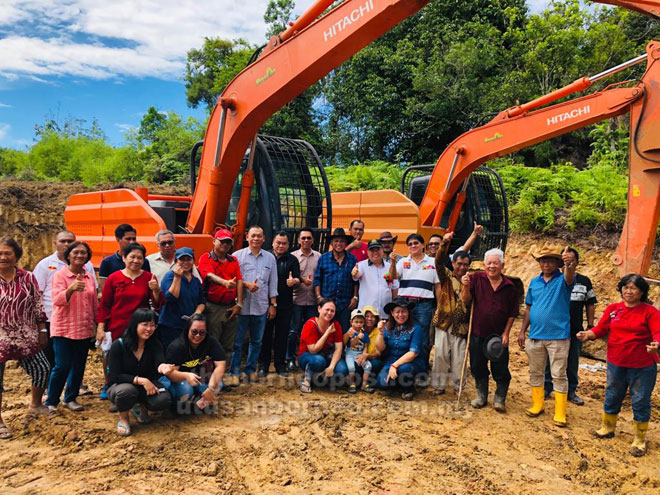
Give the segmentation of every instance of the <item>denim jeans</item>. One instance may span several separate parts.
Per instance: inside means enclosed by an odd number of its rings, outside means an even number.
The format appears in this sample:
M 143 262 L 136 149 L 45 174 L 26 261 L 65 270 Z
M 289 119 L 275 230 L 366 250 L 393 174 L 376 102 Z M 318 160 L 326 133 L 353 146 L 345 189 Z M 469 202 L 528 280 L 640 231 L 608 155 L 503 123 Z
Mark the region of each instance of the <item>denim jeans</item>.
M 573 334 L 570 340 L 570 344 L 566 371 L 568 382 L 568 395 L 570 396 L 576 393 L 578 381 L 579 358 L 581 353 L 582 343 Z M 548 394 L 553 391 L 552 379 L 549 360 L 546 364 L 544 385 L 546 393 Z
M 642 368 L 630 368 L 617 366 L 607 361 L 607 383 L 603 411 L 608 414 L 618 414 L 628 389 L 631 397 L 634 422 L 648 422 L 651 414 L 651 396 L 656 382 L 657 370 L 656 364 Z
M 240 369 L 242 354 L 243 343 L 246 335 L 249 331 L 249 342 L 248 355 L 245 370 L 246 375 L 256 371 L 257 361 L 260 353 L 266 321 L 266 312 L 262 315 L 240 315 L 238 327 L 234 343 L 234 347 L 231 358 L 230 367 L 230 374 L 237 377 L 240 373 Z
M 189 399 L 193 397 L 193 395 L 201 396 L 204 391 L 208 389 L 208 385 L 202 383 L 199 385 L 193 386 L 189 385 L 185 380 L 180 382 L 171 382 L 170 386 L 168 387 L 172 400 L 175 401 L 183 397 L 187 397 Z
M 412 316 L 415 322 L 421 325 L 423 330 L 423 343 L 422 352 L 419 357 L 421 357 L 426 364 L 424 369 L 425 371 L 428 364 L 431 346 L 429 334 L 431 322 L 434 311 L 434 304 L 433 299 L 415 299 L 415 306 L 412 310 Z
M 310 318 L 317 316 L 317 305 L 308 306 L 294 305 L 292 310 L 291 321 L 288 334 L 287 341 L 286 362 L 295 359 L 298 353 L 299 347 L 299 343 L 302 327 Z
M 332 357 L 332 353 L 321 353 L 313 354 L 308 351 L 299 356 L 298 361 L 299 366 L 304 372 L 305 378 L 315 385 L 319 386 L 323 386 L 329 383 L 332 388 L 343 384 L 348 373 L 348 371 L 345 361 L 342 359 L 336 364 L 333 377 L 328 381 L 321 373 L 329 366 Z
M 89 349 L 89 339 L 84 339 L 76 340 L 63 337 L 52 337 L 55 360 L 55 366 L 52 368 L 48 384 L 48 393 L 45 405 L 57 406 L 66 382 L 66 388 L 64 398 L 64 402 L 72 402 L 78 397 L 80 388 L 85 370 L 88 351 Z
M 368 360 L 361 366 L 357 364 L 356 359 L 363 353 L 360 351 L 355 351 L 348 349 L 345 353 L 345 361 L 347 368 L 349 374 L 352 375 L 356 373 L 356 369 L 361 368 L 363 372 L 370 373 L 372 369 L 372 363 Z
M 426 371 L 426 365 L 422 357 L 418 356 L 411 362 L 402 364 L 398 367 L 396 380 L 387 380 L 390 367 L 396 360 L 392 358 L 388 359 L 377 376 L 376 385 L 378 389 L 386 390 L 400 386 L 403 393 L 415 392 L 415 377 L 420 373 Z

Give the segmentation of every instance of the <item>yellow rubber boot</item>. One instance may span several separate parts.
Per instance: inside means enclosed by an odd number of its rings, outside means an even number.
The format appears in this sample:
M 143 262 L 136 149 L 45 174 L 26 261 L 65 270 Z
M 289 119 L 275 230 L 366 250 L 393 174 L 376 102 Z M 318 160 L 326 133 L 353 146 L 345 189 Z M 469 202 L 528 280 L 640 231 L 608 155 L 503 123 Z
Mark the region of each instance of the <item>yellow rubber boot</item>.
M 543 385 L 538 387 L 531 387 L 532 398 L 533 406 L 525 411 L 528 416 L 533 417 L 539 416 L 544 410 L 544 389 Z
M 562 427 L 565 427 L 567 423 L 566 418 L 567 397 L 568 393 L 561 393 L 555 392 L 555 414 L 553 420 L 555 425 Z
M 614 437 L 615 433 L 616 424 L 618 419 L 618 414 L 608 414 L 603 412 L 602 417 L 602 422 L 600 428 L 593 433 L 598 438 L 610 438 Z
M 648 422 L 634 422 L 634 426 L 635 434 L 630 451 L 631 455 L 638 457 L 645 455 L 647 448 L 646 436 L 648 429 Z

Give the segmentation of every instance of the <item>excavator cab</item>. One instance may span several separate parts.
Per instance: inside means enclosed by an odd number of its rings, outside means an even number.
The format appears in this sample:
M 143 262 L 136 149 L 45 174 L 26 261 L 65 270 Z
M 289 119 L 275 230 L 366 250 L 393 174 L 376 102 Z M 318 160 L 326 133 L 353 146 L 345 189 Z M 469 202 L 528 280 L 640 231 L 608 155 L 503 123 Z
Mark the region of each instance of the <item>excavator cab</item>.
M 496 171 L 481 165 L 471 174 L 466 191 L 467 196 L 456 225 L 454 239 L 450 247 L 450 253 L 459 248 L 472 232 L 474 223 L 484 226 L 484 235 L 478 238 L 471 250 L 474 259 L 480 259 L 488 249 L 497 248 L 505 251 L 509 230 L 508 206 L 505 192 L 501 178 Z M 416 204 L 420 205 L 425 193 L 435 164 L 410 166 L 404 171 L 401 182 L 400 191 Z M 441 221 L 441 226 L 447 225 L 456 198 L 454 197 L 444 214 Z

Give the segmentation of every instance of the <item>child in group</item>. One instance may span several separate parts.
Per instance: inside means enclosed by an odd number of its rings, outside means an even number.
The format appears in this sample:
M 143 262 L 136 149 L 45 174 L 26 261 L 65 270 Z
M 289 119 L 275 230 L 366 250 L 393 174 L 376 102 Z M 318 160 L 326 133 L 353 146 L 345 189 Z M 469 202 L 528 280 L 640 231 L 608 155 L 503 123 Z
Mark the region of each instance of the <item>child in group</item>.
M 353 394 L 357 392 L 357 388 L 355 375 L 356 371 L 356 362 L 365 350 L 367 345 L 371 341 L 364 328 L 365 318 L 361 309 L 354 309 L 351 314 L 351 328 L 344 334 L 345 360 L 349 374 L 349 393 Z M 368 379 L 371 368 L 371 363 L 367 360 L 360 359 L 364 373 L 362 382 L 363 386 L 368 383 Z

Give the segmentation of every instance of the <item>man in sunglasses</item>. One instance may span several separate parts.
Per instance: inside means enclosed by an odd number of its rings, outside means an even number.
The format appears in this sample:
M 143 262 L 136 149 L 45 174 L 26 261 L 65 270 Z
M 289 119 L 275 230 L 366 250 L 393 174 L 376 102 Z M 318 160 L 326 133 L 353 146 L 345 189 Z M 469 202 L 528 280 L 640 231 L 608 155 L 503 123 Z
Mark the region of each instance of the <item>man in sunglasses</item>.
M 216 338 L 227 353 L 232 353 L 238 322 L 236 316 L 241 313 L 243 295 L 242 278 L 238 260 L 230 254 L 233 244 L 233 239 L 230 231 L 226 229 L 219 229 L 214 236 L 213 249 L 209 252 L 202 255 L 199 260 L 199 269 L 206 293 L 206 303 L 207 329 L 210 335 Z M 238 377 L 226 377 L 224 385 L 237 386 L 239 382 Z
M 176 245 L 175 236 L 173 232 L 169 230 L 160 230 L 155 237 L 159 251 L 149 255 L 146 258 L 151 268 L 151 272 L 156 276 L 159 282 L 163 281 L 165 274 L 174 268 L 176 264 L 175 254 L 176 252 Z M 192 266 L 192 273 L 201 283 L 202 279 L 196 266 Z

